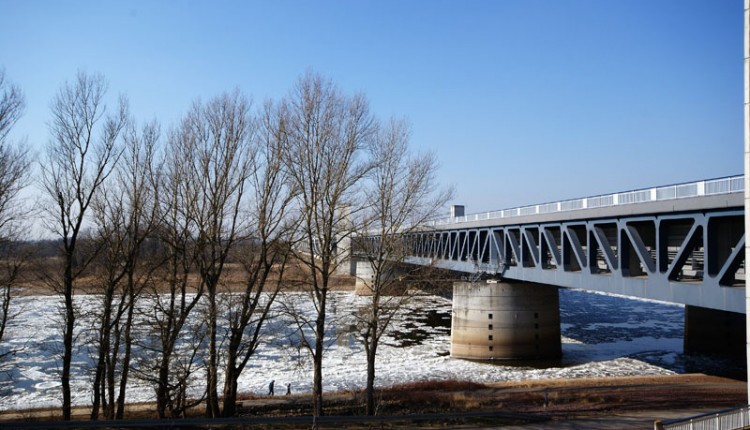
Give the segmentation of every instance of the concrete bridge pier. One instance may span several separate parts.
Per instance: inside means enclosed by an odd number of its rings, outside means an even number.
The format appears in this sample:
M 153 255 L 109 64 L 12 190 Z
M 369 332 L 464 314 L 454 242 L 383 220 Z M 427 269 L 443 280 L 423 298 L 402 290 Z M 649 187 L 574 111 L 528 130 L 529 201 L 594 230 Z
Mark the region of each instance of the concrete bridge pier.
M 685 306 L 684 352 L 689 353 L 704 353 L 737 356 L 743 356 L 746 351 L 746 327 L 745 314 L 712 309 L 694 306 Z
M 456 358 L 477 359 L 545 359 L 561 357 L 561 339 L 558 288 L 554 286 L 520 282 L 460 282 L 453 285 L 453 310 L 451 334 L 451 356 Z
M 374 272 L 370 263 L 365 260 L 360 260 L 355 263 L 355 293 L 358 295 L 372 295 L 372 284 L 374 281 Z
M 374 271 L 370 262 L 366 260 L 358 260 L 355 264 L 355 294 L 362 296 L 367 296 L 372 295 L 375 275 Z M 401 267 L 390 267 L 391 271 L 387 274 L 381 275 L 387 278 L 380 282 L 386 282 L 385 289 L 380 291 L 382 295 L 402 295 L 407 287 L 406 283 L 396 279 L 408 273 L 407 270 Z

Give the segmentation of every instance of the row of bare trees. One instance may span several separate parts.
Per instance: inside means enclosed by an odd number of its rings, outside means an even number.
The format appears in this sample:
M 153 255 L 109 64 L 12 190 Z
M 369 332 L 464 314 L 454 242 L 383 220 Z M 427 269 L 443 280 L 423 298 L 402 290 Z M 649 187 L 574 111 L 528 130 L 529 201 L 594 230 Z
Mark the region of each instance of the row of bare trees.
M 292 264 L 301 267 L 303 286 L 315 308 L 314 316 L 294 315 L 301 337 L 314 360 L 313 401 L 315 415 L 323 415 L 323 360 L 326 342 L 327 303 L 332 277 L 341 262 L 341 244 L 356 234 L 379 234 L 383 239 L 364 256 L 375 272 L 370 310 L 359 314 L 360 333 L 368 359 L 367 412 L 374 413 L 375 362 L 378 343 L 404 299 L 386 299 L 393 268 L 405 255 L 400 238 L 423 222 L 444 204 L 450 193 L 438 192 L 434 175 L 437 163 L 432 155 L 412 155 L 408 149 L 409 131 L 405 121 L 377 122 L 363 94 L 348 96 L 330 81 L 312 72 L 303 75 L 288 96 L 255 108 L 238 90 L 194 103 L 179 123 L 164 134 L 156 121 L 137 127 L 122 96 L 111 110 L 106 104 L 107 85 L 103 77 L 80 72 L 72 82 L 65 83 L 51 103 L 50 140 L 40 164 L 44 226 L 60 241 L 60 253 L 41 278 L 61 297 L 61 377 L 64 420 L 71 418 L 71 359 L 82 338 L 90 341 L 92 418 L 122 419 L 131 376 L 147 383 L 155 389 L 158 417 L 181 417 L 187 409 L 203 404 L 208 417 L 231 416 L 236 412 L 237 382 L 263 338 L 264 325 L 271 317 L 271 308 Z M 0 74 L 0 236 L 11 238 L 13 212 L 3 212 L 6 202 L 16 200 L 28 162 L 25 152 L 5 140 L 24 104 L 19 89 L 4 83 Z M 94 292 L 100 302 L 93 314 L 82 316 L 75 295 Z M 9 295 L 1 314 L 0 341 L 10 301 Z M 86 320 L 88 336 L 75 337 Z
M 6 79 L 4 70 L 0 68 L 0 344 L 6 336 L 6 329 L 11 318 L 17 312 L 11 307 L 12 293 L 17 284 L 25 253 L 17 240 L 23 235 L 23 225 L 22 220 L 26 211 L 19 201 L 19 194 L 24 186 L 28 184 L 29 178 L 28 170 L 31 163 L 30 157 L 23 142 L 12 141 L 9 136 L 12 129 L 22 115 L 25 107 L 25 101 L 21 89 Z M 0 359 L 13 351 L 1 350 Z

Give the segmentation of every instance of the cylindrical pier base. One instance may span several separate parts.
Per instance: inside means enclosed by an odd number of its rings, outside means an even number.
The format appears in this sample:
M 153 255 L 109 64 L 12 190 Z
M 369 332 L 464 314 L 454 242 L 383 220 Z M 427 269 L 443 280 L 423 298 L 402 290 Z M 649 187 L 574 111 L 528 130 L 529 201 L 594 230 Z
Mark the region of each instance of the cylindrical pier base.
M 453 285 L 453 311 L 451 333 L 451 356 L 456 358 L 477 359 L 538 359 L 557 358 L 561 356 L 561 341 L 558 288 L 548 285 L 518 282 L 501 282 L 497 283 L 477 282 L 460 282 Z

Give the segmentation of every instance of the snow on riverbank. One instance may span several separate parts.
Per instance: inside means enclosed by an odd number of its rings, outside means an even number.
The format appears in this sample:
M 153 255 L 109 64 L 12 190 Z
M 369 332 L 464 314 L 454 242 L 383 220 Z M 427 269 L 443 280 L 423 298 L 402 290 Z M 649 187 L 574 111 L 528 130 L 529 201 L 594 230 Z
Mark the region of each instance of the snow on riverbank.
M 563 341 L 563 360 L 553 363 L 489 363 L 453 359 L 448 356 L 450 345 L 449 329 L 451 302 L 445 298 L 429 296 L 415 298 L 393 327 L 379 351 L 377 367 L 377 384 L 383 386 L 425 380 L 457 379 L 486 382 L 533 379 L 667 374 L 681 370 L 683 310 L 680 306 L 595 295 L 572 290 L 561 290 L 560 298 Z M 0 409 L 60 407 L 59 355 L 61 350 L 59 302 L 57 297 L 20 297 L 15 303 L 22 311 L 9 330 L 8 340 L 18 352 L 9 359 L 7 371 L 0 374 Z M 298 349 L 284 332 L 289 332 L 289 324 L 280 317 L 275 322 L 275 331 L 259 349 L 240 379 L 240 391 L 266 395 L 269 381 L 276 380 L 276 393 L 284 394 L 287 382 L 295 393 L 312 391 L 312 365 L 304 349 Z M 365 359 L 362 347 L 347 330 L 346 317 L 368 300 L 347 292 L 332 293 L 330 302 L 332 337 L 324 362 L 324 389 L 328 391 L 361 389 L 365 384 Z M 74 405 L 90 404 L 90 362 L 87 347 L 83 345 L 74 357 L 72 389 Z M 154 390 L 138 380 L 128 390 L 128 402 L 153 401 Z M 76 299 L 82 310 L 96 305 L 96 296 L 81 296 Z M 288 295 L 287 299 L 304 305 L 308 313 L 313 307 L 299 295 Z

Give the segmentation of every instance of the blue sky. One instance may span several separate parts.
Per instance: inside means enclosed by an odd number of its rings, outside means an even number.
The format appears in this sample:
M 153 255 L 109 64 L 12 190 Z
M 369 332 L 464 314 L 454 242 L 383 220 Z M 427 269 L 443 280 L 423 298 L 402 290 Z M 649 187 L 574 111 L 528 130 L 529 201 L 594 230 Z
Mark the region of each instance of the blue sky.
M 39 153 L 48 140 L 49 103 L 62 83 L 73 78 L 78 69 L 105 74 L 110 86 L 110 96 L 125 93 L 139 122 L 158 118 L 165 130 L 181 116 L 196 97 L 206 98 L 237 87 L 261 103 L 265 98 L 282 98 L 305 70 L 313 70 L 333 79 L 345 92 L 365 92 L 377 117 L 404 116 L 413 124 L 412 147 L 435 152 L 440 162 L 439 180 L 456 188 L 456 199 L 469 213 L 743 173 L 743 1 L 652 0 L 336 1 L 62 1 L 0 0 L 0 68 L 26 92 L 27 112 L 13 132 L 16 138 L 26 137 Z

